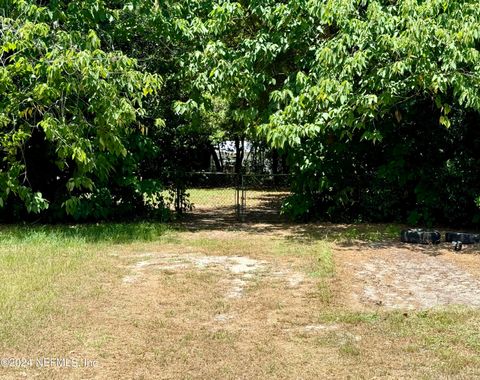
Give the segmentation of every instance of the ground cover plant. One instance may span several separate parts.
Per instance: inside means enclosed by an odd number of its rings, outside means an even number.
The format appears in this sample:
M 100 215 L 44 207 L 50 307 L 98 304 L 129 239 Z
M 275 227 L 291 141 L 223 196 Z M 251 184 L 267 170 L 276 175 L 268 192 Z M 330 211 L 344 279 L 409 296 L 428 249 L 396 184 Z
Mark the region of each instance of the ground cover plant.
M 0 253 L 2 285 L 0 289 L 1 349 L 5 357 L 73 357 L 94 360 L 95 366 L 84 368 L 1 368 L 2 378 L 190 378 L 255 378 L 382 377 L 397 378 L 408 376 L 427 378 L 450 377 L 454 378 L 477 377 L 480 371 L 479 355 L 478 310 L 471 307 L 473 300 L 452 298 L 451 303 L 421 310 L 413 306 L 425 297 L 423 288 L 399 299 L 408 307 L 395 308 L 368 298 L 368 282 L 356 275 L 394 251 L 396 256 L 416 260 L 418 285 L 425 276 L 419 264 L 433 259 L 442 266 L 451 265 L 474 286 L 480 279 L 480 268 L 475 255 L 455 255 L 444 246 L 415 250 L 395 243 L 400 226 L 389 225 L 255 224 L 232 225 L 228 228 L 197 222 L 171 226 L 152 224 L 111 224 L 53 227 L 3 227 Z M 379 287 L 386 280 L 393 292 L 402 288 L 392 280 L 408 271 L 377 278 Z M 435 276 L 439 269 L 434 267 L 427 276 Z M 440 297 L 443 290 L 436 288 Z
M 181 0 L 86 0 L 0 0 L 0 355 L 0 378 L 72 379 L 405 378 L 480 378 L 480 267 L 478 246 L 466 244 L 458 254 L 449 244 L 417 246 L 399 243 L 400 230 L 413 225 L 478 230 L 480 209 L 480 8 L 475 0 Z

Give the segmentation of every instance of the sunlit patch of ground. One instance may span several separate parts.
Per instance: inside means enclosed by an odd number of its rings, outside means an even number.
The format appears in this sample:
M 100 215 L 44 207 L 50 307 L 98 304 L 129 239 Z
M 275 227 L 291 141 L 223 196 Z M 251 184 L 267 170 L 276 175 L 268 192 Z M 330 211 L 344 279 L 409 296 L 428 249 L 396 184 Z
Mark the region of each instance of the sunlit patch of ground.
M 353 303 L 369 307 L 380 306 L 385 309 L 414 310 L 423 310 L 440 307 L 453 306 L 480 307 L 480 280 L 473 274 L 480 266 L 480 260 L 469 252 L 470 258 L 475 257 L 471 262 L 468 269 L 460 262 L 465 261 L 465 254 L 455 254 L 447 248 L 451 247 L 448 243 L 437 247 L 432 247 L 428 250 L 424 247 L 405 244 L 392 244 L 391 246 L 373 248 L 365 247 L 360 251 L 357 246 L 354 250 L 338 247 L 338 257 L 350 273 Z
M 160 229 L 153 225 L 111 228 L 104 230 L 10 232 L 1 249 L 3 289 L 0 294 L 7 303 L 0 303 L 0 315 L 2 319 L 2 350 L 7 357 L 71 357 L 95 360 L 97 366 L 90 368 L 0 368 L 1 378 L 80 379 L 150 379 L 203 378 L 222 379 L 255 378 L 293 379 L 344 378 L 475 378 L 480 376 L 480 313 L 476 307 L 480 266 L 476 248 L 469 248 L 462 254 L 454 254 L 448 246 L 428 247 L 399 244 L 396 239 L 399 228 L 394 226 L 260 223 L 231 224 L 225 229 L 223 221 L 193 224 L 188 221 L 174 228 Z M 14 294 L 20 289 L 27 295 L 17 305 Z M 35 307 L 28 310 L 29 298 Z

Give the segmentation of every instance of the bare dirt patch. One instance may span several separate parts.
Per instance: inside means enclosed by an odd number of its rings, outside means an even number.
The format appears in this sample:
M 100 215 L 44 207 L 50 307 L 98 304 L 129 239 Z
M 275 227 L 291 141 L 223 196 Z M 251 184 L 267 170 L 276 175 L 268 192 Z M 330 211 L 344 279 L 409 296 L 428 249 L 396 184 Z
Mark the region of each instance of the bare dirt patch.
M 304 278 L 303 274 L 297 272 L 293 272 L 289 269 L 285 268 L 281 268 L 280 270 L 272 271 L 272 266 L 265 261 L 243 256 L 222 256 L 193 254 L 159 253 L 161 254 L 146 253 L 145 255 L 148 259 L 134 264 L 131 268 L 131 273 L 123 278 L 123 284 L 131 284 L 141 281 L 148 271 L 163 271 L 174 272 L 194 269 L 217 272 L 221 272 L 222 279 L 221 282 L 225 284 L 227 289 L 224 297 L 228 299 L 240 298 L 244 296 L 245 288 L 252 282 L 261 276 L 264 280 L 268 278 L 284 280 L 290 288 L 294 288 L 298 286 L 303 282 Z M 225 321 L 230 318 L 220 318 L 220 321 Z
M 251 257 L 242 252 L 238 255 L 204 254 L 200 248 L 197 253 L 190 247 L 183 247 L 184 254 L 176 251 L 149 251 L 143 256 L 136 256 L 136 263 L 131 262 L 117 289 L 113 290 L 105 305 L 90 315 L 89 323 L 96 327 L 87 334 L 86 341 L 101 333 L 113 337 L 92 350 L 89 356 L 101 357 L 101 367 L 96 369 L 94 378 L 213 378 L 298 378 L 298 367 L 302 367 L 302 378 L 317 378 L 318 366 L 322 359 L 334 364 L 338 355 L 314 344 L 319 335 L 336 334 L 336 327 L 319 328 L 317 315 L 322 305 L 316 294 L 315 280 L 291 267 L 286 257 L 282 262 L 268 255 Z M 307 356 L 312 360 L 307 363 L 303 362 Z M 304 339 L 312 341 L 305 345 Z
M 337 258 L 343 268 L 340 270 L 347 285 L 350 301 L 358 307 L 378 307 L 389 309 L 421 310 L 440 307 L 457 305 L 480 308 L 480 280 L 478 276 L 478 269 L 480 256 L 469 254 L 451 254 L 446 244 L 439 247 L 425 247 L 410 245 L 391 244 L 386 246 L 363 246 L 363 250 L 358 247 L 352 249 L 338 246 L 337 253 Z

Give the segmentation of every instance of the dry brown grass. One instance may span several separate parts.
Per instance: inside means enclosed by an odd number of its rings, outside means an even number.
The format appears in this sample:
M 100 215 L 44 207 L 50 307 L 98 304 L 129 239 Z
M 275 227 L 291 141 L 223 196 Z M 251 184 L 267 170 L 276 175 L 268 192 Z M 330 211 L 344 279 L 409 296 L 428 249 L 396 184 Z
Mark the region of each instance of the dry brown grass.
M 81 294 L 66 291 L 55 300 L 62 305 L 61 311 L 49 314 L 45 323 L 32 331 L 14 347 L 4 346 L 4 356 L 25 357 L 84 357 L 99 361 L 96 368 L 31 368 L 0 370 L 1 378 L 80 379 L 257 379 L 378 378 L 474 378 L 480 376 L 480 315 L 478 311 L 459 308 L 433 311 L 409 312 L 384 310 L 380 307 L 353 304 L 349 296 L 357 286 L 351 263 L 359 265 L 386 253 L 395 243 L 379 246 L 367 241 L 369 236 L 384 236 L 370 228 L 360 231 L 364 240 L 358 242 L 359 234 L 347 226 L 247 225 L 231 231 L 209 225 L 207 229 L 172 231 L 169 239 L 85 247 L 102 258 L 102 270 L 93 270 L 92 262 L 82 268 L 87 274 Z M 190 258 L 248 257 L 264 264 L 244 285 L 242 296 L 235 298 L 225 297 L 238 274 L 223 269 L 221 264 L 201 268 L 192 264 L 166 268 L 169 258 L 179 260 L 182 256 Z M 480 272 L 478 255 L 453 255 L 444 247 L 435 253 L 478 276 Z M 136 273 L 135 281 L 124 283 L 125 277 Z M 390 227 L 378 227 L 382 232 Z

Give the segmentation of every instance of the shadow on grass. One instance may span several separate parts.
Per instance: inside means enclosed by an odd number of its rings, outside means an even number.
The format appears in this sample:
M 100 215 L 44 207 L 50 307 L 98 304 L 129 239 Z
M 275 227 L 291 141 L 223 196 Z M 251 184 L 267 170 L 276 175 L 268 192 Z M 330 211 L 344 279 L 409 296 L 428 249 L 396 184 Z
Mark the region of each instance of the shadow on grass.
M 43 242 L 56 242 L 60 243 L 65 242 L 106 243 L 115 244 L 128 243 L 140 241 L 152 241 L 172 237 L 173 228 L 167 224 L 144 222 L 138 222 L 134 223 L 108 223 L 86 224 L 64 225 L 40 225 L 36 226 L 22 225 L 4 225 L 0 226 L 0 244 L 4 243 Z
M 285 193 L 265 193 L 251 198 L 251 202 L 249 202 L 247 191 L 247 209 L 244 214 L 242 223 L 236 218 L 234 206 L 213 206 L 209 208 L 195 209 L 191 212 L 184 215 L 175 225 L 192 232 L 225 230 L 223 231 L 242 231 L 257 234 L 286 234 L 286 239 L 303 242 L 330 241 L 346 247 L 356 245 L 367 244 L 374 248 L 381 248 L 398 242 L 402 226 L 391 224 L 366 224 L 299 223 L 290 221 L 280 213 L 281 205 L 286 195 Z
M 287 193 L 275 192 L 266 192 L 249 196 L 247 191 L 247 209 L 241 222 L 236 218 L 234 205 L 216 205 L 195 209 L 179 218 L 176 222 L 168 224 L 154 222 L 110 223 L 36 226 L 23 225 L 0 225 L 0 244 L 14 244 L 18 242 L 46 242 L 103 243 L 116 244 L 147 241 L 163 241 L 176 242 L 178 237 L 177 232 L 228 231 L 242 231 L 256 235 L 266 234 L 273 235 L 278 234 L 293 242 L 314 243 L 318 241 L 335 242 L 339 249 L 365 249 L 406 248 L 434 255 L 438 254 L 438 246 L 423 246 L 400 243 L 399 238 L 401 229 L 405 226 L 390 224 L 367 224 L 299 223 L 289 221 L 280 214 L 281 204 Z
M 400 235 L 401 226 L 394 224 L 376 224 L 372 223 L 350 224 L 316 223 L 312 224 L 305 224 L 300 234 L 295 238 L 309 240 L 323 240 L 335 242 L 344 246 L 350 246 L 364 244 L 374 247 L 380 247 L 384 244 L 390 245 L 392 242 L 397 241 Z

